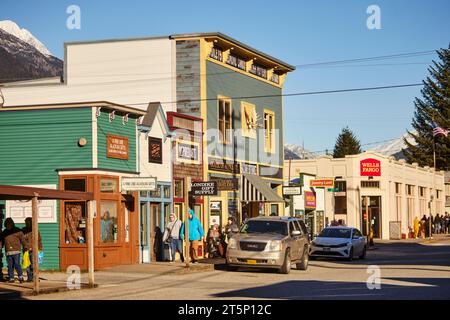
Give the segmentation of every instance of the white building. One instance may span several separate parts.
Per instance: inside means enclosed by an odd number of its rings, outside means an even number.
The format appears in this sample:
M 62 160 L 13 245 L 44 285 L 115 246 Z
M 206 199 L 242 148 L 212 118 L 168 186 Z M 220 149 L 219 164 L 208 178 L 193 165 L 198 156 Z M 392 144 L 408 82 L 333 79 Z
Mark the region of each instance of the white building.
M 424 214 L 429 215 L 430 209 L 433 216 L 437 214 L 445 214 L 444 179 L 444 172 L 436 172 L 433 168 L 425 167 L 420 167 L 416 164 L 407 164 L 404 160 L 396 161 L 394 158 L 371 152 L 367 152 L 338 159 L 334 159 L 328 156 L 307 160 L 292 160 L 291 167 L 291 175 L 299 176 L 300 173 L 315 175 L 317 179 L 328 178 L 335 180 L 334 188 L 339 189 L 332 192 L 325 188 L 325 223 L 329 223 L 333 220 L 343 220 L 347 225 L 356 227 L 366 234 L 368 227 L 367 223 L 368 219 L 373 226 L 375 237 L 384 239 L 404 237 L 408 237 L 415 217 L 421 218 Z M 285 162 L 286 169 L 289 162 Z

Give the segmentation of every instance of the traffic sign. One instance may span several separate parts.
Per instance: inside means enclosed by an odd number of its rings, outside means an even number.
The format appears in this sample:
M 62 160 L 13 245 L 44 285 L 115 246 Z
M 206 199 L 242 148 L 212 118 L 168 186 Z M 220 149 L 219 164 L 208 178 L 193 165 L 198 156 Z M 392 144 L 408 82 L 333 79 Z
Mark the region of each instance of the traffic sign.
M 217 181 L 205 181 L 201 182 L 192 182 L 191 185 L 191 189 L 190 194 L 193 196 L 214 196 L 218 194 L 218 186 Z

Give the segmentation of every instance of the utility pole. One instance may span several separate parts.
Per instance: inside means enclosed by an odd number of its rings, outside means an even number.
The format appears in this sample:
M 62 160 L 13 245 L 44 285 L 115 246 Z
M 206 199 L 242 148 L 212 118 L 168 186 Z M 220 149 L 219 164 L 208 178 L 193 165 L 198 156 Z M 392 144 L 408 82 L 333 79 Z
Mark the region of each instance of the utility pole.
M 38 195 L 36 192 L 35 195 L 32 199 L 32 235 L 33 241 L 32 245 L 33 251 L 32 250 L 33 272 L 33 290 L 35 294 L 39 294 L 40 289 L 39 278 L 39 263 L 38 259 L 39 251 L 39 241 L 38 218 Z
M 185 256 L 186 268 L 189 268 L 190 254 L 190 250 L 189 229 L 189 196 L 191 188 L 191 177 L 187 176 L 185 180 L 184 193 L 185 218 L 184 220 L 185 226 L 185 241 L 186 245 Z

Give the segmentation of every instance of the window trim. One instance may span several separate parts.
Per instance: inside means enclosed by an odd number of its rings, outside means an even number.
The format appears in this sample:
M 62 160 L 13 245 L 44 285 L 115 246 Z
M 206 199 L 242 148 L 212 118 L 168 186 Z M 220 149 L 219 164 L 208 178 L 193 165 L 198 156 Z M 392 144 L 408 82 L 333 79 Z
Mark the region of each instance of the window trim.
M 217 129 L 219 133 L 219 140 L 218 138 L 219 143 L 226 145 L 228 145 L 232 144 L 232 139 L 229 140 L 231 141 L 227 141 L 227 130 L 224 123 L 224 129 L 225 131 L 222 136 L 220 129 L 220 102 L 222 101 L 225 103 L 229 103 L 230 107 L 230 120 L 229 118 L 231 134 L 233 134 L 232 129 L 233 131 L 233 117 L 234 113 L 233 110 L 232 99 L 229 97 L 219 95 L 217 99 Z M 226 119 L 226 113 L 225 111 L 224 116 Z
M 274 135 L 275 127 L 275 112 L 269 109 L 264 109 L 263 122 L 265 123 L 263 124 L 264 130 L 264 149 L 266 153 L 275 154 L 275 133 Z M 272 131 L 273 132 L 269 133 L 271 137 L 271 144 L 269 147 L 267 144 L 268 139 L 266 137 L 266 130 L 267 132 L 266 125 L 266 114 L 270 115 L 271 117 L 272 127 Z

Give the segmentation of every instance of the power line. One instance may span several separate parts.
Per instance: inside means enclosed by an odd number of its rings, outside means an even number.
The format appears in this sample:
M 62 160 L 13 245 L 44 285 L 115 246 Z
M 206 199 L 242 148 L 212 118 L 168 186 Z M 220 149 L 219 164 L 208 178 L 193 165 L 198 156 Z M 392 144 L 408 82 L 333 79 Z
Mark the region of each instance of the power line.
M 253 99 L 266 98 L 283 97 L 287 97 L 309 95 L 329 94 L 336 93 L 354 92 L 367 91 L 380 90 L 409 87 L 422 86 L 422 83 L 414 83 L 412 84 L 407 84 L 395 85 L 372 87 L 355 88 L 343 89 L 331 90 L 319 91 L 303 92 L 282 94 L 264 95 L 247 96 L 229 97 L 228 99 L 234 100 L 239 99 Z M 205 98 L 203 99 L 199 99 L 181 100 L 175 101 L 159 102 L 162 104 L 185 104 L 194 102 L 211 101 L 216 101 L 220 98 Z M 148 104 L 148 102 L 144 102 L 140 103 L 128 103 L 125 105 L 137 105 Z
M 408 58 L 434 54 L 437 52 L 433 50 L 424 51 L 387 55 L 352 59 L 330 61 L 306 64 L 301 64 L 293 65 L 297 68 L 325 68 L 323 67 L 331 68 L 339 66 L 340 67 L 357 67 L 348 65 L 340 66 L 341 64 L 357 63 L 368 61 L 375 61 L 396 59 L 404 57 Z M 145 78 L 133 80 L 117 81 L 116 82 L 138 81 L 147 80 L 155 81 L 175 79 L 179 76 L 214 76 L 228 74 L 233 74 L 237 71 L 224 71 L 226 72 L 207 73 L 188 73 L 181 75 L 157 78 Z M 167 74 L 172 74 L 172 72 L 162 72 L 160 73 L 134 73 L 112 74 L 98 74 L 86 76 L 77 76 L 77 78 L 103 77 L 118 76 L 160 75 Z M 0 79 L 0 81 L 16 81 L 39 80 L 35 78 L 27 78 Z M 399 63 L 397 64 L 389 64 L 392 65 L 403 65 L 407 63 Z M 377 66 L 379 65 L 358 65 L 361 66 Z M 95 66 L 96 62 L 89 62 Z M 421 63 L 408 63 L 411 64 L 423 64 Z M 422 63 L 426 65 L 430 63 Z M 108 83 L 115 83 L 114 82 L 106 82 Z M 378 66 L 384 66 L 381 64 Z

